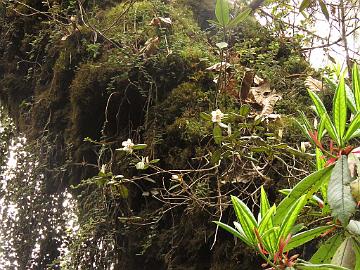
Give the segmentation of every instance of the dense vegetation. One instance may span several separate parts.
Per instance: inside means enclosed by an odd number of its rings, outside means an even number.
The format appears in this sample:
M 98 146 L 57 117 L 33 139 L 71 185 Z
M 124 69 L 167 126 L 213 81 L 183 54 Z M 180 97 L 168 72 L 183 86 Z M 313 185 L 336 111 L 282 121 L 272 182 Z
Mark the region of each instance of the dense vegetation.
M 278 250 L 251 233 L 256 228 L 276 232 L 268 223 L 262 225 L 251 216 L 260 212 L 260 219 L 280 220 L 285 217 L 290 221 L 275 242 L 284 244 L 289 233 L 294 234 L 305 228 L 295 224 L 295 219 L 313 232 L 301 245 L 323 234 L 323 238 L 311 242 L 300 248 L 292 242 L 293 252 L 300 255 L 298 269 L 314 269 L 305 262 L 314 254 L 321 242 L 331 237 L 333 254 L 311 262 L 343 265 L 330 259 L 335 254 L 348 254 L 337 250 L 344 239 L 351 242 L 356 252 L 357 230 L 346 228 L 348 223 L 356 227 L 355 201 L 350 193 L 346 193 L 350 208 L 344 216 L 332 203 L 338 198 L 328 199 L 326 184 L 331 171 L 342 175 L 343 183 L 332 182 L 336 189 L 348 186 L 357 173 L 339 172 L 339 164 L 356 164 L 357 152 L 352 152 L 351 160 L 346 157 L 356 145 L 360 99 L 356 65 L 353 74 L 351 58 L 346 59 L 351 77 L 345 80 L 340 73 L 329 68 L 321 72 L 314 71 L 308 63 L 302 48 L 308 37 L 299 32 L 290 37 L 283 30 L 290 26 L 279 19 L 293 9 L 284 1 L 269 1 L 268 5 L 278 5 L 272 12 L 273 22 L 271 27 L 262 26 L 253 16 L 262 1 L 237 3 L 229 12 L 227 1 L 167 1 L 153 0 L 133 1 L 17 0 L 0 2 L 0 77 L 1 123 L 0 129 L 1 203 L 2 223 L 0 257 L 4 269 L 260 269 L 264 262 L 275 269 L 291 268 L 298 257 L 287 257 L 286 249 Z M 300 7 L 301 12 L 319 10 L 329 19 L 332 6 L 320 1 L 303 1 Z M 324 86 L 316 89 L 324 102 L 313 92 L 314 86 L 310 86 L 310 98 L 304 81 L 309 75 L 328 78 Z M 246 238 L 226 225 L 239 218 L 237 230 L 246 230 L 247 221 L 240 218 L 247 212 L 252 223 Z M 304 178 L 313 183 L 306 188 L 300 184 L 291 189 Z M 245 242 L 236 241 L 223 227 Z M 285 208 L 293 210 L 293 217 L 285 214 Z M 317 106 L 314 111 L 305 109 L 313 103 Z M 312 123 L 314 116 L 318 120 L 314 128 Z M 9 158 L 17 164 L 9 167 Z M 269 202 L 278 204 L 278 212 Z M 310 15 L 304 24 L 313 22 Z M 350 123 L 350 113 L 356 117 Z M 325 164 L 324 157 L 331 161 Z

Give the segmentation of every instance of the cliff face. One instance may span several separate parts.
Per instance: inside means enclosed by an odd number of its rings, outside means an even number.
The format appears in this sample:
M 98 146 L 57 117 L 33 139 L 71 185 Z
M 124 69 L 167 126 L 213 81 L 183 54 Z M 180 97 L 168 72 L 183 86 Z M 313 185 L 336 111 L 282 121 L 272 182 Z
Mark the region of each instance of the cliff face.
M 210 72 L 205 69 L 220 60 L 215 44 L 220 37 L 208 35 L 201 30 L 191 11 L 193 6 L 202 25 L 210 11 L 194 2 L 178 1 L 137 1 L 133 3 L 114 1 L 84 3 L 79 9 L 73 1 L 50 1 L 50 7 L 31 0 L 1 6 L 0 73 L 0 97 L 15 121 L 17 128 L 28 137 L 27 150 L 34 154 L 22 160 L 24 167 L 19 170 L 13 185 L 8 188 L 5 203 L 25 203 L 29 206 L 20 209 L 18 222 L 7 220 L 13 229 L 4 234 L 13 247 L 8 247 L 8 255 L 19 261 L 21 269 L 59 269 L 61 264 L 63 269 L 256 269 L 254 260 L 244 246 L 235 243 L 227 233 L 219 231 L 213 248 L 216 227 L 210 222 L 222 215 L 224 220 L 234 220 L 233 214 L 227 203 L 230 193 L 251 198 L 260 184 L 265 183 L 274 187 L 285 183 L 282 173 L 287 167 L 274 157 L 284 150 L 272 150 L 271 144 L 279 145 L 281 138 L 292 144 L 300 138 L 293 136 L 292 123 L 285 118 L 278 122 L 255 122 L 254 117 L 244 120 L 245 115 L 235 119 L 235 125 L 240 130 L 233 139 L 234 146 L 241 152 L 235 155 L 217 147 L 213 141 L 211 123 L 205 123 L 199 118 L 200 112 L 210 112 L 215 109 L 216 85 L 213 81 L 216 72 Z M 291 74 L 303 72 L 308 66 L 296 51 L 293 44 L 278 40 L 250 19 L 245 26 L 238 28 L 228 42 L 233 47 L 231 61 L 238 69 L 232 73 L 233 80 L 221 94 L 218 103 L 228 112 L 239 112 L 242 103 L 239 92 L 244 82 L 247 67 L 272 83 L 271 87 L 286 98 L 277 104 L 277 112 L 293 112 L 301 105 L 303 86 L 295 76 L 285 77 Z M 127 138 L 149 145 L 143 154 L 160 160 L 156 166 L 165 170 L 184 169 L 184 185 L 171 183 L 171 171 L 159 172 L 152 170 L 146 172 L 147 176 L 134 169 L 134 161 L 123 153 L 113 151 Z M 63 212 L 64 190 L 70 191 L 76 199 L 80 229 L 75 237 L 66 236 Z M 239 137 L 255 135 L 266 140 L 271 132 L 277 140 L 264 146 L 260 141 L 242 142 Z M 258 174 L 253 162 L 257 160 L 269 165 L 263 173 Z M 71 252 L 59 261 L 59 248 L 63 242 Z M 27 163 L 34 168 L 23 185 Z M 114 175 L 124 175 L 128 181 L 114 183 Z M 219 168 L 211 169 L 222 156 L 223 162 Z M 40 251 L 34 256 L 31 251 L 40 244 Z M 253 104 L 253 111 L 264 109 L 258 104 Z M 108 174 L 98 174 L 102 164 Z M 11 242 L 21 230 L 19 242 Z M 37 15 L 25 16 L 36 9 Z

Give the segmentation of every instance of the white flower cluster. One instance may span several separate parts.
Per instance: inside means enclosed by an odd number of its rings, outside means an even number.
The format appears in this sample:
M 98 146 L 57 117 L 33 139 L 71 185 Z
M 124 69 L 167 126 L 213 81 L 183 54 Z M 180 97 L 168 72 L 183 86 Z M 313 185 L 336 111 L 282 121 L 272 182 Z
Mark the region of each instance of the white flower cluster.
M 133 143 L 131 139 L 129 139 L 127 140 L 122 142 L 122 144 L 123 148 L 119 149 L 125 151 L 129 153 L 132 153 L 133 152 L 133 148 L 135 144 Z
M 218 109 L 216 110 L 211 112 L 212 120 L 212 122 L 217 123 L 218 123 L 220 127 L 227 128 L 228 128 L 228 125 L 227 125 L 223 123 L 222 124 L 222 120 L 225 116 L 225 114 L 220 111 L 222 110 Z

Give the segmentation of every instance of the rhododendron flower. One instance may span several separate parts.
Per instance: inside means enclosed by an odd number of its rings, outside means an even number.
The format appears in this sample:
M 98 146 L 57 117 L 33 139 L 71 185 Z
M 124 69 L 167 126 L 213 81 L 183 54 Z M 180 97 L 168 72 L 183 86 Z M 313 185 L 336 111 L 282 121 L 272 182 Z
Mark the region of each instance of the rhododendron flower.
M 212 111 L 211 113 L 212 117 L 212 122 L 217 123 L 221 123 L 221 121 L 224 116 L 224 115 L 218 108 L 216 111 Z
M 121 150 L 125 151 L 129 153 L 132 153 L 133 151 L 134 144 L 131 139 L 129 139 L 127 140 L 122 142 L 122 144 L 123 148 Z

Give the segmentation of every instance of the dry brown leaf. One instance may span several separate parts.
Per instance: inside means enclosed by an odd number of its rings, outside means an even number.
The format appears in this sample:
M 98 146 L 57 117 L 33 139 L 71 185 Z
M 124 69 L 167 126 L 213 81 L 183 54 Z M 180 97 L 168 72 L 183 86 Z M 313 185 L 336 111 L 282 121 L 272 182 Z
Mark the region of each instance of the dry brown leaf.
M 264 79 L 263 79 L 257 75 L 256 76 L 255 74 L 254 79 L 253 81 L 256 86 L 260 86 L 261 85 L 265 82 Z
M 141 48 L 140 53 L 141 53 L 145 56 L 148 56 L 153 55 L 156 51 L 160 42 L 160 41 L 159 37 L 155 37 L 148 39 L 145 43 L 145 44 L 143 48 Z
M 221 63 L 217 63 L 207 68 L 206 69 L 206 70 L 211 71 L 215 71 L 220 72 L 218 71 L 226 69 L 232 66 L 230 65 L 232 64 L 230 64 L 226 62 L 219 62 Z
M 250 102 L 254 102 L 261 106 L 262 110 L 260 114 L 261 116 L 268 115 L 272 114 L 276 103 L 278 101 L 282 98 L 281 95 L 270 89 L 270 83 L 265 81 L 263 84 L 257 87 L 251 87 L 250 89 L 249 96 Z
M 274 107 L 277 101 L 279 101 L 282 97 L 280 95 L 276 94 L 273 94 L 264 99 L 263 104 L 264 104 L 263 109 L 261 113 L 261 115 L 269 115 L 273 113 Z
M 305 86 L 311 90 L 315 92 L 318 92 L 323 91 L 323 85 L 322 81 L 317 80 L 310 76 L 308 76 L 305 81 Z
M 172 21 L 171 18 L 167 17 L 157 17 L 153 18 L 149 24 L 149 25 L 153 26 L 170 27 L 172 25 Z

